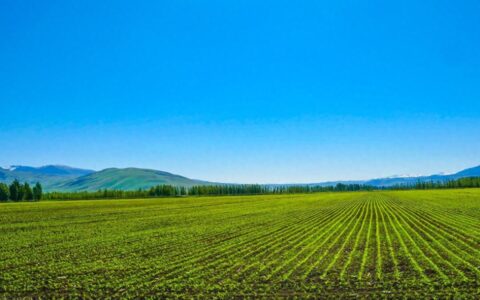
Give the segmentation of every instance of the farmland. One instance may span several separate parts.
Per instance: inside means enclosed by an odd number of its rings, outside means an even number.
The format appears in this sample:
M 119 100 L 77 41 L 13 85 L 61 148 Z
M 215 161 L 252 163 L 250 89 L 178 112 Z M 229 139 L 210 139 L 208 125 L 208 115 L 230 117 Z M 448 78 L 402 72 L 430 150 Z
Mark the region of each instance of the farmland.
M 39 296 L 48 297 L 76 296 L 85 298 L 112 297 L 118 298 L 160 296 L 248 297 L 257 296 L 271 297 L 346 296 L 361 296 L 377 295 L 385 297 L 455 296 L 473 298 L 480 295 L 480 189 L 460 189 L 458 190 L 365 192 L 219 197 L 199 197 L 122 200 L 77 201 L 0 204 L 0 298 Z

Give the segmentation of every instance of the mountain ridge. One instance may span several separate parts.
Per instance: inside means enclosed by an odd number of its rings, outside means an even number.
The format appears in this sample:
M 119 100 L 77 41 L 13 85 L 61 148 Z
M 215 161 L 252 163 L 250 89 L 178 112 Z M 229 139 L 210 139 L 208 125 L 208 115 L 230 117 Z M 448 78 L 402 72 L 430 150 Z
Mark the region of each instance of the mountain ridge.
M 165 184 L 189 187 L 195 185 L 199 185 L 214 184 L 206 181 L 191 179 L 180 175 L 174 174 L 168 172 L 151 169 L 131 168 L 109 168 L 71 180 L 56 187 L 61 190 L 75 191 L 86 190 L 113 189 L 129 190 L 146 189 L 159 184 Z
M 49 186 L 54 186 L 60 182 L 95 172 L 94 170 L 82 169 L 59 165 L 49 165 L 38 167 L 34 167 L 18 165 L 12 165 L 11 167 L 5 168 L 0 167 L 0 182 L 9 183 L 16 179 L 22 182 L 26 182 L 33 184 L 39 181 L 48 190 Z
M 480 176 L 480 164 L 479 166 L 468 168 L 455 173 L 449 174 L 434 174 L 430 175 L 410 176 L 405 177 L 401 176 L 393 176 L 376 178 L 364 180 L 348 181 L 334 181 L 314 183 L 310 183 L 305 185 L 314 186 L 320 186 L 335 185 L 339 183 L 346 184 L 360 184 L 369 185 L 377 187 L 387 187 L 397 185 L 402 185 L 413 184 L 419 182 L 442 181 L 453 180 L 462 178 L 467 177 L 475 177 Z
M 0 168 L 0 182 L 9 183 L 15 179 L 32 184 L 39 182 L 43 185 L 45 191 L 95 191 L 101 189 L 112 189 L 129 190 L 146 189 L 152 186 L 162 184 L 166 184 L 189 187 L 195 185 L 205 185 L 218 184 L 200 180 L 192 179 L 179 175 L 159 170 L 136 168 L 132 167 L 126 168 L 109 168 L 98 171 L 83 169 L 60 165 L 49 165 L 38 167 L 14 165 L 6 168 Z

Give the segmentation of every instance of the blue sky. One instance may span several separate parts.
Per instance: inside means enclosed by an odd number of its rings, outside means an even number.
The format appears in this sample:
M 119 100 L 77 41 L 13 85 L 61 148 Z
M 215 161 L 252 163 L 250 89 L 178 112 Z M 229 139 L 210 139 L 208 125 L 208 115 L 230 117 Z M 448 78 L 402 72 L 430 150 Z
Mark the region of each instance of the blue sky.
M 0 5 L 0 141 L 0 165 L 23 164 L 36 166 L 55 163 L 96 169 L 131 166 L 154 168 L 202 179 L 231 182 L 309 182 L 343 179 L 360 179 L 398 174 L 428 174 L 442 171 L 449 172 L 480 164 L 480 3 L 476 1 L 304 1 L 78 1 L 35 1 L 3 0 Z

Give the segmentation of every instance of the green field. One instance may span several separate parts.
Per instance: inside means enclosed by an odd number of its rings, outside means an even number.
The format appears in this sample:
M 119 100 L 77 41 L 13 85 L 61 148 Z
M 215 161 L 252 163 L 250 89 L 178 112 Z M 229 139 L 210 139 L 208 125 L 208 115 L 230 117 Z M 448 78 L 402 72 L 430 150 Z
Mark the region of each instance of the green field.
M 450 296 L 473 298 L 480 297 L 480 189 L 383 192 L 324 193 L 301 195 L 175 198 L 128 200 L 78 201 L 0 204 L 0 297 L 42 296 L 47 297 L 75 296 L 93 298 L 109 296 L 119 298 L 127 297 L 170 296 L 188 297 L 197 295 L 207 297 L 262 296 L 266 297 L 351 296 L 415 297 Z

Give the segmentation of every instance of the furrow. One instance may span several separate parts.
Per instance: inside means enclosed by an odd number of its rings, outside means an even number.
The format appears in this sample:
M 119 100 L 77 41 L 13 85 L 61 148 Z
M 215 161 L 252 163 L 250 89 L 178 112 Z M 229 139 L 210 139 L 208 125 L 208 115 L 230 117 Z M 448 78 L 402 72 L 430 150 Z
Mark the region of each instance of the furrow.
M 348 257 L 342 268 L 340 272 L 340 280 L 344 280 L 345 278 L 345 274 L 347 271 L 349 267 L 352 262 L 354 256 L 357 251 L 359 244 L 360 239 L 362 235 L 363 229 L 365 222 L 365 217 L 362 221 L 361 227 L 360 228 L 357 232 L 356 238 L 355 238 L 352 249 L 349 253 Z
M 382 208 L 385 213 L 392 228 L 396 235 L 401 246 L 402 251 L 403 251 L 408 259 L 411 263 L 414 268 L 425 282 L 430 282 L 429 278 L 425 273 L 423 269 L 414 257 L 414 256 L 410 251 L 398 229 L 400 226 L 397 221 L 394 221 L 393 216 L 391 219 L 390 215 L 390 211 L 389 213 L 390 208 L 386 206 L 383 203 Z
M 363 229 L 367 221 L 369 214 L 369 210 L 371 205 L 371 201 L 367 198 L 366 203 L 367 203 L 363 211 L 362 216 L 358 218 L 354 226 L 346 237 L 338 250 L 335 254 L 332 259 L 323 272 L 320 278 L 325 279 L 327 275 L 332 269 L 343 254 L 345 247 L 349 243 L 351 238 L 356 231 L 356 230 L 361 218 L 361 224 L 359 229 L 357 233 L 364 234 Z M 331 274 L 333 278 L 335 275 Z
M 422 234 L 422 239 L 424 239 L 429 246 L 434 245 L 439 249 L 434 251 L 436 252 L 436 256 L 446 265 L 453 270 L 464 280 L 469 279 L 465 276 L 464 272 L 458 269 L 455 265 L 464 265 L 467 266 L 467 270 L 471 270 L 478 275 L 480 275 L 480 271 L 472 264 L 461 257 L 444 245 L 442 243 L 438 242 L 437 238 L 443 239 L 445 238 L 437 234 L 429 228 L 430 224 L 417 221 L 415 216 L 413 216 L 410 212 L 406 211 L 404 207 L 396 207 L 399 214 L 403 218 L 408 222 L 413 230 Z M 438 252 L 440 251 L 445 254 L 443 256 Z M 454 265 L 451 261 L 456 261 Z M 436 237 L 432 236 L 433 233 Z
M 331 228 L 335 228 L 337 224 L 341 224 L 341 222 L 351 216 L 355 210 L 355 206 L 353 206 L 351 211 L 350 209 L 350 214 L 346 214 L 340 218 L 337 218 L 334 223 L 329 226 L 326 230 L 323 230 L 322 234 L 316 236 L 316 238 L 306 246 L 299 251 L 295 250 L 298 248 L 296 247 L 291 251 L 296 253 L 295 255 L 291 255 L 290 259 L 287 260 L 272 271 L 268 277 L 269 278 L 273 277 L 276 274 L 283 270 L 287 266 L 294 261 L 298 260 L 299 255 L 300 256 L 309 249 L 329 232 Z M 302 262 L 303 261 L 299 261 L 299 263 L 292 268 L 283 276 L 283 280 L 287 280 L 291 274 L 295 271 Z M 349 212 L 346 209 L 345 212 Z M 356 205 L 359 206 L 360 204 Z
M 369 217 L 369 222 L 365 244 L 360 269 L 358 273 L 358 280 L 362 280 L 367 261 L 368 256 L 369 252 L 369 245 L 372 227 L 373 214 L 372 209 L 372 204 L 369 209 L 369 213 L 370 219 Z
M 338 233 L 336 237 L 330 244 L 316 260 L 306 271 L 302 277 L 304 279 L 310 277 L 313 271 L 318 268 L 318 266 L 323 259 L 324 258 L 329 254 L 331 249 L 333 248 L 343 235 L 350 227 L 352 223 L 356 225 L 357 224 L 360 217 L 364 212 L 366 205 L 367 204 L 363 204 L 361 208 L 357 209 L 357 213 L 356 214 L 348 223 L 340 228 L 344 228 Z M 356 220 L 355 222 L 353 221 Z

